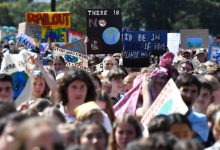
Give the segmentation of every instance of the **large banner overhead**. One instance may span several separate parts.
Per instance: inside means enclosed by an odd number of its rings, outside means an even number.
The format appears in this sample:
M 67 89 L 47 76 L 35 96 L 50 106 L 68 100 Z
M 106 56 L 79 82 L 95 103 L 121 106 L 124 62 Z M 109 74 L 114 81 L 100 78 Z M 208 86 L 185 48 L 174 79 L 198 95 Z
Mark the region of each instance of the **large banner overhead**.
M 122 52 L 122 41 L 121 37 L 122 23 L 121 13 L 120 9 L 88 9 L 87 12 L 87 34 L 88 38 L 87 49 L 87 54 L 109 54 L 118 53 Z

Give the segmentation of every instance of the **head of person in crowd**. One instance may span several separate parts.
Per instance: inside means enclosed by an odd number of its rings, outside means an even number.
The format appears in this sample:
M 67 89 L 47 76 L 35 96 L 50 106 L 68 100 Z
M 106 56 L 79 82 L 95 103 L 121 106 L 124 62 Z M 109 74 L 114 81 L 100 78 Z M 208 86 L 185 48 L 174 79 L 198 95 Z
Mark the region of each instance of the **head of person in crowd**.
M 142 129 L 140 124 L 138 120 L 133 116 L 128 114 L 123 114 L 125 115 L 119 116 L 117 117 L 113 125 L 113 129 L 112 133 L 110 137 L 109 144 L 109 149 L 112 150 L 125 150 L 127 146 L 127 144 L 142 137 Z
M 193 138 L 194 137 L 194 133 L 193 132 L 190 124 L 188 120 L 185 115 L 180 114 L 176 113 L 174 114 L 168 115 L 167 121 L 168 119 L 168 125 L 169 129 L 168 131 L 175 135 L 178 138 L 182 140 L 183 139 L 187 139 L 189 140 Z
M 56 75 L 58 75 L 60 73 L 65 71 L 65 63 L 66 65 L 65 60 L 62 56 L 54 56 L 53 59 L 53 65 L 52 65 Z
M 68 146 L 65 150 L 92 150 L 94 149 L 87 145 L 70 145 L 72 146 Z
M 149 123 L 148 128 L 149 135 L 159 132 L 167 132 L 169 128 L 168 123 L 168 116 L 166 115 L 161 115 L 163 114 L 159 115 L 158 115 L 153 118 Z
M 211 96 L 212 102 L 216 102 L 215 101 L 219 102 L 220 92 L 220 83 L 219 81 L 215 76 L 211 75 L 204 75 L 200 77 L 201 82 L 204 82 L 209 84 L 213 87 L 212 88 L 213 91 Z
M 103 62 L 103 69 L 105 70 L 109 70 L 113 68 L 113 67 L 117 65 L 117 62 L 113 56 L 107 56 L 103 59 L 102 64 Z
M 58 108 L 54 107 L 48 107 L 46 108 L 45 108 L 43 112 L 41 114 L 42 117 L 49 118 L 53 118 L 54 122 L 55 120 L 57 124 L 67 123 L 66 122 L 66 120 L 64 116 L 59 110 Z
M 180 61 L 178 64 L 177 69 L 180 74 L 183 73 L 193 73 L 194 68 L 192 62 L 189 60 L 182 60 L 184 61 Z
M 90 101 L 94 101 L 96 97 L 96 92 L 94 84 L 92 80 L 92 78 L 89 73 L 82 69 L 72 68 L 68 70 L 67 69 L 64 75 L 58 82 L 58 92 L 59 98 L 62 103 L 62 106 L 60 106 L 60 110 L 63 109 L 62 111 L 65 116 L 73 116 L 74 119 L 75 114 L 74 116 L 73 110 L 78 106 L 86 102 Z
M 100 60 L 100 58 L 99 57 L 95 55 L 91 55 L 89 58 L 88 62 L 88 66 L 91 72 L 94 72 L 96 69 L 96 65 L 100 63 L 101 63 Z
M 33 99 L 40 98 L 46 98 L 48 95 L 50 91 L 50 89 L 41 71 L 39 70 L 34 70 L 33 75 L 33 84 L 32 97 Z
M 97 100 L 96 98 L 96 103 L 99 105 L 100 109 L 107 113 L 110 120 L 112 124 L 114 123 L 115 119 L 114 111 L 113 109 L 113 105 L 110 98 L 108 94 L 102 91 L 103 92 L 98 93 Z
M 11 76 L 7 74 L 3 73 L 0 73 L 0 101 L 4 101 L 5 100 L 9 102 L 13 102 L 13 80 Z
M 21 123 L 17 129 L 16 130 L 15 135 L 15 139 L 14 150 L 30 150 L 35 149 L 54 150 L 60 150 L 64 149 L 64 147 L 60 136 L 56 128 L 56 124 L 51 120 L 53 119 L 38 117 L 35 117 L 28 119 Z
M 39 99 L 35 99 L 37 100 L 33 102 L 29 107 L 29 108 L 37 111 L 38 113 L 42 113 L 46 108 L 54 106 L 53 105 L 53 104 L 49 99 L 45 98 L 37 98 Z
M 202 144 L 202 143 L 197 140 L 193 139 L 189 140 L 178 140 L 176 144 L 174 145 L 173 150 L 203 150 L 204 148 Z
M 10 53 L 17 53 L 16 50 L 16 43 L 12 40 L 11 39 L 8 43 L 10 47 Z
M 102 87 L 102 83 L 98 74 L 94 73 L 92 73 L 92 77 L 95 88 L 97 93 L 101 92 Z
M 179 89 L 183 100 L 188 107 L 190 110 L 192 106 L 195 101 L 199 95 L 201 87 L 201 83 L 196 76 L 193 75 L 188 73 L 183 73 L 185 74 L 181 74 L 177 77 L 176 82 L 176 84 Z
M 207 120 L 209 128 L 212 129 L 214 124 L 214 121 L 216 116 L 216 112 L 220 110 L 220 103 L 218 102 L 214 102 L 212 103 L 208 106 L 206 114 L 207 116 Z
M 133 81 L 137 75 L 137 73 L 132 73 L 128 74 L 123 80 L 123 83 L 124 91 L 127 92 L 133 87 Z
M 0 138 L 0 145 L 1 149 L 10 150 L 14 149 L 12 148 L 14 147 L 12 147 L 15 141 L 14 137 L 16 130 L 16 129 L 19 125 L 20 124 L 26 119 L 28 118 L 27 115 L 26 115 L 22 113 L 14 112 L 16 113 L 13 113 L 1 119 L 1 123 L 4 122 L 5 122 L 2 131 Z
M 57 127 L 57 129 L 65 146 L 66 147 L 77 144 L 75 137 L 75 136 L 76 125 L 74 124 L 70 124 L 62 123 L 64 124 L 59 124 Z
M 110 82 L 112 86 L 111 92 L 110 95 L 111 98 L 116 98 L 116 99 L 118 98 L 120 93 L 123 92 L 123 84 L 122 82 L 124 78 L 126 75 L 124 71 L 121 68 L 115 67 L 111 69 L 110 68 L 108 75 L 107 73 L 107 77 Z
M 207 59 L 207 54 L 206 49 L 200 48 L 196 50 L 196 54 L 193 56 L 197 58 L 200 63 L 205 63 Z
M 192 51 L 191 49 L 181 49 L 179 52 L 178 60 L 185 60 L 183 59 L 188 60 L 192 60 L 193 56 Z
M 94 101 L 90 101 L 80 105 L 74 109 L 74 113 L 76 116 L 77 121 L 82 122 L 88 120 L 93 120 L 98 122 L 103 123 L 104 119 L 100 108 Z
M 195 65 L 194 70 L 194 74 L 198 75 L 199 76 L 207 75 L 208 74 L 208 70 L 206 65 L 203 63 L 201 64 Z
M 207 108 L 212 101 L 212 94 L 213 90 L 212 85 L 207 82 L 202 82 L 200 79 L 201 83 L 201 88 L 200 93 L 193 105 L 193 110 L 200 113 L 206 114 Z
M 9 114 L 16 112 L 16 109 L 15 104 L 8 101 L 0 101 L 0 119 L 4 117 Z
M 75 135 L 76 140 L 78 144 L 82 145 L 86 145 L 91 147 L 95 150 L 106 150 L 108 143 L 108 135 L 104 127 L 98 122 L 92 120 L 88 120 L 84 122 L 83 122 L 76 128 Z
M 216 141 L 216 142 L 220 142 L 220 111 L 218 110 L 215 115 L 213 125 L 212 132 L 214 137 Z
M 153 134 L 149 137 L 147 138 L 143 138 L 141 139 L 128 144 L 126 150 L 172 150 L 174 145 L 178 142 L 178 139 L 172 134 L 168 132 L 158 132 Z
M 102 79 L 101 80 L 102 86 L 101 91 L 106 92 L 104 93 L 109 93 L 110 94 L 112 89 L 112 87 L 111 83 L 108 79 L 104 78 Z M 110 96 L 111 95 L 109 95 L 109 96 Z

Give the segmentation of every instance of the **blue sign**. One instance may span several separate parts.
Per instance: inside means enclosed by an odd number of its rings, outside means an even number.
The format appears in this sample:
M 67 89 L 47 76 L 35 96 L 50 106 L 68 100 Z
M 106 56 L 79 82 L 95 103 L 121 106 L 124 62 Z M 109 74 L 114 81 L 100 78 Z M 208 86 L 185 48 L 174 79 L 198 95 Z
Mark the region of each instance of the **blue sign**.
M 124 47 L 123 56 L 123 65 L 126 67 L 143 67 L 148 66 L 151 64 L 159 62 L 159 56 L 163 55 L 166 52 L 167 48 L 167 32 L 162 30 L 154 31 L 132 31 L 124 30 L 123 33 L 123 49 Z M 135 60 L 135 62 L 133 61 L 131 60 Z

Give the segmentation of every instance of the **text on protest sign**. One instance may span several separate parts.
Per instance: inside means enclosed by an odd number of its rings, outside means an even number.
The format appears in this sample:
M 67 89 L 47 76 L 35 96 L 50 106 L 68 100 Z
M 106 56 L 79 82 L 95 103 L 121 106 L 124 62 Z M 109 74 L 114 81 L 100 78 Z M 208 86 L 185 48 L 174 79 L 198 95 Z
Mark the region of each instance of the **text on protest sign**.
M 177 88 L 175 83 L 172 78 L 171 78 L 164 87 L 156 99 L 148 110 L 144 115 L 141 120 L 142 123 L 144 127 L 147 127 L 150 121 L 156 116 L 161 114 L 168 115 L 173 113 L 177 113 L 186 114 L 187 110 L 188 112 L 188 108 L 186 105 L 183 101 L 180 93 L 178 88 Z
M 64 44 L 66 45 L 60 46 L 60 48 L 61 48 L 76 52 L 86 55 L 86 51 L 84 41 L 84 39 L 82 39 L 75 42 L 71 43 Z
M 17 41 L 18 43 L 24 45 L 22 46 L 26 46 L 24 47 L 28 49 L 30 48 L 34 48 L 36 45 L 35 41 L 30 37 L 24 34 L 20 33 L 19 33 L 16 38 L 17 38 Z
M 163 55 L 166 51 L 167 43 L 167 32 L 165 31 L 134 31 L 124 30 L 123 33 L 123 49 L 124 47 L 123 56 L 123 65 L 127 67 L 141 67 L 148 66 L 151 64 L 159 62 L 159 56 Z
M 87 48 L 87 53 L 90 54 L 109 54 L 118 53 L 122 52 L 122 41 L 121 36 L 122 22 L 121 13 L 120 9 L 91 9 L 87 10 L 87 34 L 89 41 L 88 39 Z
M 55 56 L 61 56 L 65 59 L 66 63 L 66 66 L 70 67 L 74 66 L 78 68 L 80 68 L 87 69 L 88 67 L 88 59 L 89 59 L 87 55 L 84 55 L 80 53 L 71 51 L 69 50 L 64 49 L 56 47 L 53 47 L 53 52 Z
M 41 25 L 42 29 L 42 32 L 40 37 L 39 37 L 42 42 L 48 42 L 46 41 L 55 42 L 68 42 L 68 37 L 69 39 L 68 33 L 68 29 L 71 28 L 70 15 L 70 13 L 68 12 L 28 12 L 26 15 L 26 22 L 31 23 L 33 23 Z

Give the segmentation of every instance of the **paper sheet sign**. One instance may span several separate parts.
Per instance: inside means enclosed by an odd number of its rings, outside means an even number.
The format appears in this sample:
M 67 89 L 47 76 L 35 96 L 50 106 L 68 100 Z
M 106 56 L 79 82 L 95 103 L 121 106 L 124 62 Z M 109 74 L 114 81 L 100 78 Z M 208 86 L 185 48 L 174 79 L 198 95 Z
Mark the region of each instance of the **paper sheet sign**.
M 164 87 L 154 102 L 148 110 L 144 115 L 141 120 L 141 122 L 146 129 L 148 125 L 152 118 L 153 118 L 158 115 L 162 114 L 167 115 L 174 113 L 179 113 L 184 114 L 188 111 L 188 107 L 186 105 L 183 101 L 180 92 L 172 78 L 170 79 Z

